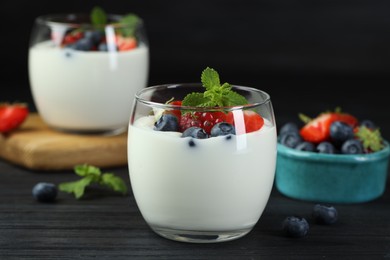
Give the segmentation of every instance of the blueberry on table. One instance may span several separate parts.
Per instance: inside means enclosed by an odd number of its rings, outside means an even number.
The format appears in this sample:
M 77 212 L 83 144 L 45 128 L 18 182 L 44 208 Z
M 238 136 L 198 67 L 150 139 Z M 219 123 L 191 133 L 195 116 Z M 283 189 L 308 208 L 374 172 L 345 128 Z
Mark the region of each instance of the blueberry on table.
M 336 149 L 334 145 L 332 143 L 325 141 L 320 143 L 319 143 L 316 148 L 316 151 L 319 153 L 332 154 L 336 153 Z
M 333 141 L 340 144 L 344 142 L 349 139 L 353 138 L 354 134 L 353 128 L 348 124 L 344 122 L 338 121 L 336 121 L 332 123 L 330 127 L 330 136 Z
M 296 124 L 292 122 L 287 122 L 289 123 L 286 123 L 281 127 L 279 131 L 279 135 L 284 135 L 282 134 L 292 132 L 296 133 L 299 133 L 299 129 L 297 125 L 298 124 Z
M 192 137 L 198 139 L 204 139 L 208 138 L 208 136 L 204 129 L 203 129 L 199 127 L 189 127 L 191 128 L 187 128 L 182 134 L 182 137 Z
M 289 216 L 284 219 L 282 226 L 285 233 L 288 236 L 297 238 L 306 236 L 309 230 L 309 225 L 305 218 L 296 216 Z
M 362 154 L 364 153 L 364 149 L 363 145 L 361 141 L 357 139 L 349 139 L 342 144 L 341 148 L 341 152 L 344 154 Z
M 332 206 L 317 204 L 313 206 L 312 216 L 313 218 L 316 223 L 326 225 L 330 225 L 335 223 L 338 219 L 338 211 Z
M 297 150 L 304 151 L 315 152 L 315 147 L 313 143 L 304 141 L 304 142 L 299 143 L 295 148 Z
M 298 133 L 293 132 L 289 132 L 281 135 L 279 135 L 279 142 L 283 145 L 291 148 L 295 148 L 298 144 L 302 142 L 302 139 Z
M 32 190 L 32 194 L 35 199 L 41 202 L 52 202 L 56 199 L 58 191 L 56 185 L 52 183 L 40 182 L 35 185 Z
M 232 134 L 235 135 L 235 130 L 234 126 L 228 123 L 224 122 L 222 122 L 215 124 L 212 128 L 210 133 L 211 135 L 211 137 L 221 136 L 228 135 Z
M 159 131 L 178 131 L 179 129 L 179 125 L 177 117 L 171 114 L 163 114 L 157 121 L 154 126 L 154 130 Z

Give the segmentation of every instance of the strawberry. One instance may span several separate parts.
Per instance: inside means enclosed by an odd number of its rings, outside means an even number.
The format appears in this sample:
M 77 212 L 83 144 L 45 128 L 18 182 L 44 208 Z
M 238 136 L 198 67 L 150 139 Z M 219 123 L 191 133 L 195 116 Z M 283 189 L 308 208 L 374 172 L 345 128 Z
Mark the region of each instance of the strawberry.
M 0 133 L 7 133 L 17 128 L 24 122 L 27 117 L 29 113 L 29 112 L 28 108 L 26 104 L 17 103 L 13 104 L 3 103 L 1 104 L 0 105 Z
M 322 113 L 315 118 L 311 119 L 304 115 L 300 114 L 300 118 L 307 123 L 300 129 L 300 133 L 303 139 L 306 141 L 314 143 L 318 143 L 329 140 L 330 136 L 330 127 L 332 123 L 336 121 L 340 121 L 348 124 L 354 127 L 358 124 L 357 118 L 349 114 L 336 111 L 337 112 L 328 112 Z
M 175 109 L 173 110 L 166 110 L 165 113 L 171 114 L 175 115 L 178 119 L 180 122 L 181 112 L 180 110 L 175 110 Z M 176 100 L 171 102 L 167 103 L 170 105 L 180 106 L 182 105 L 182 101 L 180 100 Z
M 235 125 L 237 134 L 241 134 L 253 132 L 259 130 L 264 124 L 264 119 L 257 113 L 253 111 L 249 110 L 247 110 L 243 111 L 243 115 L 241 110 L 238 110 L 234 112 L 229 112 L 226 117 L 226 122 L 230 124 Z M 233 116 L 236 115 L 236 117 Z M 244 125 L 241 124 L 244 123 Z
M 330 136 L 330 125 L 335 121 L 339 118 L 338 117 L 336 113 L 323 113 L 316 117 L 317 118 L 311 120 L 303 126 L 300 130 L 300 134 L 302 138 L 306 141 L 314 143 L 320 143 L 320 142 L 328 140 Z
M 116 39 L 116 41 L 119 51 L 125 51 L 133 49 L 137 47 L 137 42 L 135 38 L 131 37 L 125 37 L 118 35 Z
M 358 121 L 356 117 L 352 116 L 352 115 L 347 113 L 335 112 L 337 119 L 337 121 L 341 121 L 346 123 L 353 127 L 356 127 L 358 125 Z

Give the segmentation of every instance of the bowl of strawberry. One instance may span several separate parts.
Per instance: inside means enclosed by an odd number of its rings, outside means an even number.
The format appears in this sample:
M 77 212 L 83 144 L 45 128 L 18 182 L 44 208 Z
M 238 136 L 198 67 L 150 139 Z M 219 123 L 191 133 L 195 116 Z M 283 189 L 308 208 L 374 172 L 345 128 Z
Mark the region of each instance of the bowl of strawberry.
M 354 115 L 337 110 L 321 113 L 314 118 L 299 113 L 299 117 L 303 123 L 299 125 L 294 122 L 287 122 L 279 128 L 278 134 L 277 163 L 275 179 L 275 185 L 278 191 L 289 198 L 309 201 L 331 203 L 361 203 L 371 201 L 380 197 L 385 190 L 386 185 L 388 164 L 390 152 L 389 144 L 381 135 L 379 126 L 370 120 L 360 120 Z

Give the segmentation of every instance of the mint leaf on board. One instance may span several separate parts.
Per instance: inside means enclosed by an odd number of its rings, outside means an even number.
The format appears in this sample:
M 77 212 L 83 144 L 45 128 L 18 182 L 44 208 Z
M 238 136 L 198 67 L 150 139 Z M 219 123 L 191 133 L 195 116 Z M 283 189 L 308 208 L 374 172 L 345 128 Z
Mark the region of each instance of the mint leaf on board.
M 127 192 L 127 186 L 123 180 L 119 177 L 114 175 L 113 173 L 106 173 L 102 175 L 101 182 L 100 182 L 101 184 L 106 186 L 117 192 L 119 192 L 123 194 L 124 196 Z
M 92 184 L 97 184 L 108 188 L 117 192 L 119 192 L 126 196 L 127 192 L 127 186 L 121 177 L 117 176 L 112 173 L 102 173 L 99 168 L 88 164 L 84 164 L 82 165 L 77 165 L 73 168 L 76 174 L 82 177 L 82 178 L 76 181 L 60 183 L 59 186 L 59 190 L 65 192 L 69 193 L 73 193 L 76 199 L 82 198 L 85 193 L 85 188 Z
M 84 176 L 91 175 L 100 176 L 101 174 L 101 173 L 100 169 L 94 166 L 89 165 L 85 164 L 81 165 L 76 165 L 74 168 L 75 173 L 78 175 L 83 177 Z
M 202 93 L 193 93 L 189 94 L 183 99 L 182 104 L 184 106 L 212 107 L 224 107 L 244 105 L 248 104 L 246 98 L 231 89 L 231 85 L 228 83 L 220 84 L 220 80 L 219 75 L 214 69 L 208 67 L 201 73 L 201 81 L 206 90 Z
M 107 24 L 107 16 L 106 12 L 100 7 L 96 6 L 92 9 L 90 16 L 92 24 L 98 27 L 102 27 L 103 25 Z

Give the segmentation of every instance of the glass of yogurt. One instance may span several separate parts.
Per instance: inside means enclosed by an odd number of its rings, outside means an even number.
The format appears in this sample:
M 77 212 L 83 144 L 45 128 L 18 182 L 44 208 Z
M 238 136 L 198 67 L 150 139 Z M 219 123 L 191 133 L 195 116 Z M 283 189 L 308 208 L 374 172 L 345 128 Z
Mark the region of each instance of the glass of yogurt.
M 184 106 L 183 101 L 188 93 L 202 92 L 204 88 L 199 84 L 186 83 L 154 86 L 143 89 L 136 94 L 129 126 L 128 139 L 128 162 L 131 185 L 136 202 L 143 217 L 152 230 L 163 237 L 177 241 L 201 243 L 221 242 L 239 238 L 250 232 L 259 220 L 268 201 L 273 184 L 275 171 L 277 142 L 275 121 L 273 109 L 269 95 L 262 90 L 241 86 L 231 86 L 231 90 L 235 91 L 247 99 L 248 103 L 240 106 L 214 107 Z
M 121 15 L 106 14 L 103 10 L 93 10 L 98 13 L 84 14 L 62 14 L 44 15 L 36 18 L 31 34 L 29 49 L 28 64 L 30 84 L 35 105 L 42 119 L 50 126 L 57 130 L 79 133 L 106 134 L 118 134 L 127 130 L 133 98 L 136 92 L 146 86 L 148 77 L 149 65 L 149 53 L 147 37 L 142 19 L 135 14 Z

